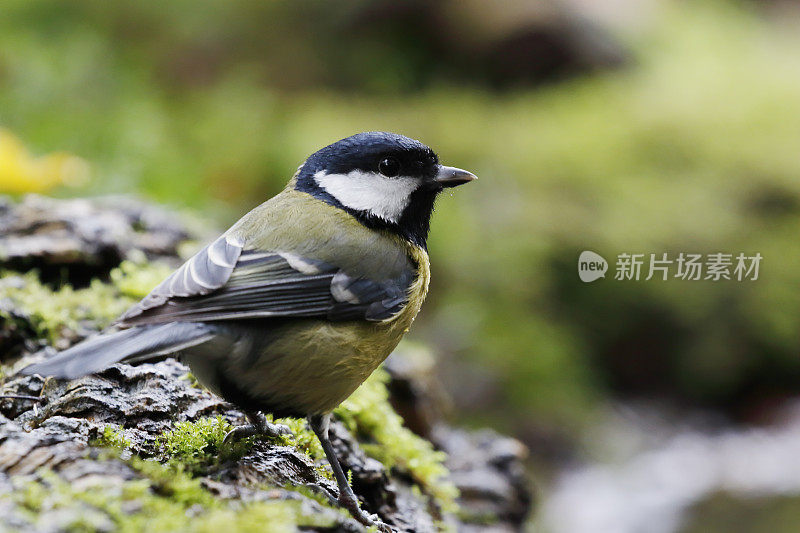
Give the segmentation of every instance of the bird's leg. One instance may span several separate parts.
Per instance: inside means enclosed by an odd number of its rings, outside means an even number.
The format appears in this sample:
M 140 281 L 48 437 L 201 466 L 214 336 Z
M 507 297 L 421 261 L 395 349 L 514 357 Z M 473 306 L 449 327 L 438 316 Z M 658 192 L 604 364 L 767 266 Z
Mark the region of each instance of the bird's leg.
M 373 526 L 384 532 L 389 533 L 393 531 L 391 527 L 380 521 L 376 515 L 369 515 L 360 509 L 358 501 L 336 456 L 331 442 L 328 435 L 328 431 L 330 419 L 330 414 L 308 416 L 310 426 L 317 436 L 333 471 L 339 490 L 338 504 L 348 510 L 358 522 L 366 526 Z
M 283 425 L 270 423 L 262 412 L 245 412 L 250 424 L 236 427 L 227 433 L 222 443 L 226 444 L 257 435 L 264 435 L 274 437 L 291 433 L 290 429 Z

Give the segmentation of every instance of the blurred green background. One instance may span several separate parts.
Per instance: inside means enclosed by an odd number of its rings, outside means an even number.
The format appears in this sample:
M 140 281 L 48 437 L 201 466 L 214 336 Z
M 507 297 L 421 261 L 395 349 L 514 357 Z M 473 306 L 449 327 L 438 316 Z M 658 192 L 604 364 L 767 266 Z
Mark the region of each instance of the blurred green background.
M 417 138 L 435 148 L 443 162 L 474 171 L 481 180 L 439 200 L 430 242 L 433 270 L 432 294 L 410 336 L 435 349 L 443 382 L 453 399 L 453 417 L 467 423 L 488 424 L 518 436 L 533 448 L 534 474 L 550 480 L 560 468 L 593 453 L 585 440 L 605 409 L 627 402 L 650 402 L 683 412 L 708 411 L 735 425 L 767 424 L 800 392 L 800 29 L 794 2 L 649 1 L 445 2 L 200 1 L 136 2 L 8 0 L 0 8 L 0 127 L 7 129 L 0 141 L 0 189 L 18 193 L 45 189 L 59 197 L 129 193 L 196 210 L 221 227 L 281 189 L 303 158 L 320 147 L 361 130 L 390 130 Z M 588 285 L 577 279 L 577 257 L 588 248 L 614 262 L 618 253 L 762 253 L 763 259 L 758 281 L 615 281 L 612 275 Z M 16 141 L 36 155 L 51 154 L 66 184 L 24 179 L 12 167 L 27 156 Z

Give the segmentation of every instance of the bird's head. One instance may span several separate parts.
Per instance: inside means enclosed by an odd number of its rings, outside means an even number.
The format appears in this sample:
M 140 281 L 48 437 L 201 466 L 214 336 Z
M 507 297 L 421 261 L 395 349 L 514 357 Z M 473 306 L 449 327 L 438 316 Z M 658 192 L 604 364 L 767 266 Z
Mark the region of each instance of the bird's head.
M 401 135 L 384 132 L 368 132 L 357 134 L 334 143 L 312 154 L 298 170 L 296 189 L 310 194 L 336 207 L 348 212 L 368 227 L 387 229 L 421 246 L 425 246 L 435 199 L 444 188 L 453 187 L 477 179 L 471 172 L 441 165 L 434 151 L 418 141 Z

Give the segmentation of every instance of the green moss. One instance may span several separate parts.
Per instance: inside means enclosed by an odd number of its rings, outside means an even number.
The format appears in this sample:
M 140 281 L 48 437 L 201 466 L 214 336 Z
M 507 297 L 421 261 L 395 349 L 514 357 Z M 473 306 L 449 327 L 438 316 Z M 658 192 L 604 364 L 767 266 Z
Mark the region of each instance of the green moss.
M 226 446 L 222 444 L 225 436 L 234 426 L 218 415 L 214 418 L 204 418 L 196 421 L 176 423 L 173 429 L 158 438 L 157 443 L 161 449 L 163 459 L 176 465 L 180 465 L 188 471 L 197 474 L 211 466 L 220 462 L 238 458 L 245 454 L 257 437 L 244 439 Z M 322 460 L 325 455 L 315 434 L 308 428 L 304 419 L 284 418 L 273 421 L 290 428 L 291 434 L 280 436 L 272 439 L 276 444 L 293 447 L 314 461 Z M 331 479 L 332 475 L 328 469 L 318 466 L 318 474 Z M 272 417 L 268 414 L 268 421 L 273 422 Z
M 9 273 L 0 273 L 0 297 L 9 299 L 14 307 L 25 313 L 29 317 L 32 329 L 39 336 L 54 341 L 68 330 L 77 330 L 80 323 L 87 323 L 92 327 L 100 329 L 105 326 L 132 304 L 133 300 L 120 294 L 114 286 L 93 279 L 90 287 L 77 290 L 66 284 L 55 291 L 40 282 L 35 271 L 23 274 Z M 6 314 L 1 315 L 6 319 L 12 319 Z
M 124 429 L 111 426 L 105 426 L 102 432 L 98 438 L 90 443 L 94 446 L 98 446 L 118 449 L 119 450 L 125 450 L 131 447 L 131 443 L 125 436 Z
M 113 269 L 110 273 L 111 282 L 119 291 L 123 295 L 135 299 L 140 299 L 147 295 L 150 291 L 170 274 L 174 269 L 168 265 L 161 263 L 147 263 L 141 262 L 123 261 L 117 268 Z
M 333 527 L 332 520 L 304 514 L 299 501 L 267 501 L 244 504 L 238 501 L 227 501 L 216 499 L 201 486 L 200 480 L 193 479 L 179 469 L 168 467 L 153 461 L 134 459 L 129 463 L 143 478 L 116 484 L 103 483 L 76 488 L 49 471 L 40 471 L 38 480 L 18 484 L 12 492 L 0 494 L 0 499 L 10 500 L 28 511 L 27 518 L 35 523 L 41 511 L 71 509 L 75 511 L 75 518 L 67 524 L 58 524 L 70 531 L 96 531 L 102 523 L 124 533 L 145 531 L 158 533 L 178 531 L 195 533 L 215 532 L 223 529 L 231 533 L 267 532 L 281 533 L 295 530 L 299 527 Z
M 158 438 L 156 443 L 161 447 L 162 458 L 171 464 L 180 467 L 193 474 L 198 474 L 210 467 L 224 461 L 235 459 L 244 455 L 252 444 L 253 439 L 244 439 L 227 446 L 223 446 L 223 441 L 226 434 L 233 429 L 232 425 L 220 416 L 212 418 L 204 418 L 191 422 L 180 422 L 175 424 L 173 429 Z
M 188 372 L 179 378 L 189 382 L 193 388 L 203 389 L 203 386 L 199 382 L 192 372 Z
M 110 272 L 111 282 L 107 283 L 94 279 L 89 288 L 75 289 L 68 285 L 53 289 L 41 283 L 35 271 L 20 274 L 13 272 L 0 272 L 0 297 L 9 299 L 13 307 L 27 315 L 35 334 L 52 342 L 70 330 L 76 331 L 81 323 L 97 330 L 106 326 L 137 300 L 145 295 L 169 273 L 169 268 L 163 265 L 137 264 L 126 261 Z M 15 320 L 10 314 L 0 311 L 0 317 L 6 320 Z
M 201 486 L 199 480 L 192 477 L 184 465 L 176 463 L 162 464 L 154 460 L 146 460 L 134 455 L 129 462 L 130 466 L 146 477 L 151 488 L 158 494 L 187 506 L 197 505 L 208 508 L 214 506 L 216 501 L 214 497 Z
M 244 504 L 240 501 L 224 501 L 217 499 L 201 486 L 201 480 L 192 478 L 183 466 L 174 462 L 164 465 L 154 461 L 133 457 L 128 463 L 147 479 L 138 486 L 131 486 L 132 491 L 146 489 L 145 496 L 152 492 L 185 510 L 196 507 L 203 509 L 202 520 L 198 519 L 196 524 L 188 524 L 187 531 L 214 532 L 224 528 L 232 533 L 266 531 L 293 531 L 295 525 L 302 526 L 329 527 L 333 525 L 331 520 L 323 517 L 304 514 L 299 501 L 288 501 L 262 502 Z M 224 423 L 217 419 L 207 419 L 214 421 L 218 427 Z M 211 430 L 210 435 L 216 434 Z
M 175 428 L 157 439 L 162 451 L 162 459 L 166 460 L 167 470 L 159 469 L 156 462 L 138 461 L 138 468 L 145 468 L 152 479 L 157 476 L 164 481 L 174 485 L 184 472 L 193 475 L 205 473 L 219 463 L 240 458 L 246 453 L 257 437 L 245 439 L 223 446 L 224 437 L 234 426 L 218 415 L 214 418 L 204 418 L 194 422 L 184 422 L 175 424 Z M 276 444 L 293 447 L 316 461 L 325 456 L 317 438 L 306 426 L 304 420 L 300 419 L 285 418 L 274 421 L 289 427 L 292 433 L 272 439 Z M 332 508 L 328 499 L 306 487 L 298 486 L 290 486 L 285 488 L 303 495 L 327 507 Z M 332 475 L 328 469 L 319 466 L 315 468 L 319 475 L 332 479 Z M 173 479 L 170 471 L 175 471 L 178 475 Z M 268 416 L 270 423 L 272 418 Z
M 305 419 L 289 418 L 275 419 L 275 423 L 287 426 L 293 432 L 289 435 L 281 435 L 277 440 L 280 444 L 294 447 L 308 456 L 313 460 L 319 460 L 326 457 L 317 437 L 308 426 Z
M 446 511 L 453 511 L 457 509 L 455 501 L 457 490 L 453 484 L 446 480 L 448 471 L 444 464 L 446 456 L 443 452 L 434 450 L 431 443 L 415 434 L 403 425 L 403 420 L 393 409 L 388 401 L 388 391 L 386 386 L 389 376 L 383 369 L 379 369 L 349 398 L 334 412 L 344 422 L 351 431 L 371 440 L 361 445 L 367 453 L 381 462 L 388 468 L 395 467 L 410 474 L 416 483 L 428 494 L 434 497 L 439 505 Z
M 41 484 L 35 483 L 31 483 L 24 486 L 24 487 L 19 493 L 19 498 L 18 503 L 28 510 L 35 512 L 39 512 L 44 504 L 47 495 L 47 491 Z
M 370 455 L 386 462 L 387 467 L 398 466 L 411 474 L 429 494 L 442 499 L 445 506 L 450 508 L 455 494 L 454 488 L 440 479 L 448 473 L 442 464 L 444 454 L 434 451 L 431 445 L 402 426 L 402 420 L 393 411 L 388 403 L 388 394 L 385 388 L 386 373 L 380 373 L 377 379 L 370 381 L 356 393 L 354 402 L 347 401 L 340 410 L 340 414 L 351 429 L 373 438 L 374 442 L 366 444 L 365 448 Z M 173 429 L 157 439 L 163 458 L 171 466 L 185 472 L 196 475 L 223 461 L 242 456 L 252 444 L 255 438 L 244 439 L 231 446 L 223 446 L 223 438 L 234 427 L 220 416 L 213 418 L 204 418 L 196 421 L 176 423 Z M 268 415 L 268 421 L 288 426 L 292 433 L 272 439 L 276 444 L 293 447 L 314 461 L 324 459 L 325 455 L 317 437 L 308 427 L 304 419 L 286 418 L 274 420 Z M 317 473 L 331 479 L 332 475 L 328 468 L 319 467 Z M 372 409 L 379 404 L 384 408 Z M 326 501 L 315 497 L 321 504 Z M 372 410 L 373 414 L 367 414 L 366 410 Z

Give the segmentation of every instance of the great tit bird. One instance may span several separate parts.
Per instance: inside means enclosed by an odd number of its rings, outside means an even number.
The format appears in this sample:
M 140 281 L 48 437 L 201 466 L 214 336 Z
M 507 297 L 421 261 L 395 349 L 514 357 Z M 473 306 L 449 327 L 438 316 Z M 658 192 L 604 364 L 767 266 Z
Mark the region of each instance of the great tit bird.
M 426 243 L 435 199 L 442 190 L 477 179 L 468 171 L 441 165 L 436 154 L 426 145 L 404 136 L 383 131 L 355 134 L 317 151 L 303 163 L 283 191 L 246 214 L 225 233 L 186 262 L 116 321 L 114 329 L 77 344 L 45 361 L 25 368 L 22 372 L 71 379 L 95 372 L 119 361 L 134 362 L 177 352 L 203 386 L 244 410 L 251 424 L 233 429 L 226 441 L 258 434 L 277 435 L 286 429 L 267 422 L 264 412 L 280 417 L 307 417 L 324 450 L 339 487 L 339 503 L 363 524 L 385 526 L 361 510 L 328 438 L 329 414 L 377 368 L 409 329 L 428 291 L 430 272 Z

